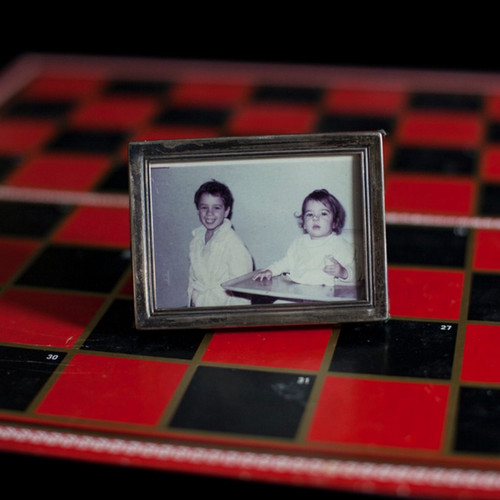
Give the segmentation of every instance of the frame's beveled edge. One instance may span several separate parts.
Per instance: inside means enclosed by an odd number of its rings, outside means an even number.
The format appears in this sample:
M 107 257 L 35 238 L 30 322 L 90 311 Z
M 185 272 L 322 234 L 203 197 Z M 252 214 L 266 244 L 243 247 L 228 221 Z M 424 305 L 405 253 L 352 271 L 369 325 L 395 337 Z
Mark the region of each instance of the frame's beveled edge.
M 312 151 L 318 149 L 335 148 L 338 152 L 345 148 L 361 147 L 378 148 L 382 143 L 382 137 L 386 134 L 383 130 L 362 132 L 295 134 L 251 136 L 225 136 L 205 138 L 156 140 L 146 141 L 133 141 L 129 143 L 129 156 L 141 155 L 151 157 L 176 156 L 202 159 L 204 155 L 230 155 L 236 153 L 242 154 L 246 153 L 253 154 L 260 152 L 269 154 L 273 150 L 284 152 L 294 152 L 298 153 Z

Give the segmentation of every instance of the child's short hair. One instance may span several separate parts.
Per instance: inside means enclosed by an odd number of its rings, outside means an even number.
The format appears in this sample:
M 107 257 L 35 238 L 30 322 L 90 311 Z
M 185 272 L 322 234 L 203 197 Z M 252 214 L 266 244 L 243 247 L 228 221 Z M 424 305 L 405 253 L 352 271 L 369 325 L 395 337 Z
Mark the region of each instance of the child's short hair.
M 229 188 L 224 184 L 214 179 L 210 181 L 206 182 L 199 187 L 195 194 L 194 199 L 195 206 L 198 208 L 200 198 L 204 194 L 209 194 L 213 196 L 219 196 L 223 199 L 225 208 L 230 208 L 229 213 L 227 218 L 231 219 L 232 213 L 232 209 L 234 200 L 231 192 Z
M 308 201 L 312 200 L 320 202 L 329 207 L 333 215 L 333 219 L 332 228 L 334 233 L 340 235 L 343 229 L 345 223 L 346 215 L 344 207 L 337 198 L 325 189 L 317 189 L 306 196 L 302 204 L 301 213 L 299 217 L 301 227 L 303 227 L 304 222 L 305 208 Z

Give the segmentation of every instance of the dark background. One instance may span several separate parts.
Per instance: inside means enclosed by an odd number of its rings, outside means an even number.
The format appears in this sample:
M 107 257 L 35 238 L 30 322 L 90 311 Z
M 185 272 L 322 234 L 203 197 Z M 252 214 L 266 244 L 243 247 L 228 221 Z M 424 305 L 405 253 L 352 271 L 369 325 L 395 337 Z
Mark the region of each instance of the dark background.
M 396 8 L 378 4 L 368 8 L 357 5 L 353 12 L 340 12 L 337 6 L 323 7 L 305 5 L 278 7 L 242 4 L 221 7 L 211 6 L 203 13 L 198 6 L 190 4 L 184 13 L 171 4 L 141 4 L 109 6 L 104 5 L 62 4 L 58 7 L 44 6 L 36 12 L 25 4 L 7 7 L 0 36 L 0 68 L 8 66 L 25 53 L 73 54 L 228 61 L 350 66 L 426 70 L 446 70 L 476 72 L 500 72 L 500 59 L 494 37 L 496 30 L 489 30 L 487 20 L 497 17 L 487 12 L 461 14 L 457 7 L 438 18 L 433 8 L 416 11 L 410 6 Z M 77 491 L 83 494 L 121 493 L 163 496 L 193 494 L 199 491 L 229 497 L 245 492 L 249 495 L 306 495 L 311 497 L 339 498 L 334 492 L 252 483 L 126 467 L 110 466 L 5 453 L 0 455 L 0 470 L 3 490 L 27 493 L 72 494 Z M 341 495 L 342 498 L 365 498 L 364 495 Z
M 495 13 L 482 10 L 427 6 L 419 7 L 375 4 L 355 5 L 351 8 L 334 4 L 308 5 L 262 6 L 251 4 L 229 4 L 224 7 L 198 5 L 187 2 L 185 6 L 168 3 L 151 5 L 147 3 L 111 6 L 103 2 L 91 7 L 87 4 L 61 4 L 58 8 L 36 7 L 11 2 L 3 19 L 3 28 L 0 32 L 0 65 L 4 66 L 25 52 L 131 56 L 162 58 L 359 66 L 488 72 L 500 71 Z

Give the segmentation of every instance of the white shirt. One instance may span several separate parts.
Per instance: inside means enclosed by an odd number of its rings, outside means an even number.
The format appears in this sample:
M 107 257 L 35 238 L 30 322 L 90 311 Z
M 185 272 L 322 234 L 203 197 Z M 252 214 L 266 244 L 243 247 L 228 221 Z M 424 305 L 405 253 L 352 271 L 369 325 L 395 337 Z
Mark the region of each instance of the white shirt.
M 201 226 L 193 230 L 193 238 L 190 244 L 190 263 L 188 293 L 188 304 L 194 306 L 221 306 L 243 304 L 249 304 L 251 300 L 235 296 L 222 288 L 220 284 L 228 280 L 253 271 L 253 262 L 249 252 L 240 238 L 233 229 L 230 221 L 226 218 L 223 223 L 215 232 L 210 240 L 205 244 L 205 227 Z
M 312 239 L 307 233 L 293 241 L 283 258 L 268 267 L 275 276 L 284 273 L 289 273 L 289 278 L 298 283 L 314 285 L 333 285 L 333 277 L 322 270 L 328 263 L 328 256 L 334 257 L 348 272 L 348 277 L 345 281 L 356 281 L 355 269 L 355 255 L 354 246 L 340 235 L 333 233 L 325 238 Z

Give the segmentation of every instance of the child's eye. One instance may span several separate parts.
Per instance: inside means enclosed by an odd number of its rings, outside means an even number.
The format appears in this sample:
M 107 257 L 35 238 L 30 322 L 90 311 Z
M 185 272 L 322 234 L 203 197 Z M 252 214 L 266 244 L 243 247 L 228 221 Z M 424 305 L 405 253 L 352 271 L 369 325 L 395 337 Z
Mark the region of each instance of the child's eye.
M 211 210 L 216 211 L 220 211 L 224 210 L 224 207 L 222 206 L 213 206 L 212 205 Z M 209 210 L 210 207 L 205 205 L 200 205 L 199 208 L 199 210 Z
M 313 214 L 311 213 L 306 213 L 305 216 L 307 218 L 312 218 L 313 216 Z

